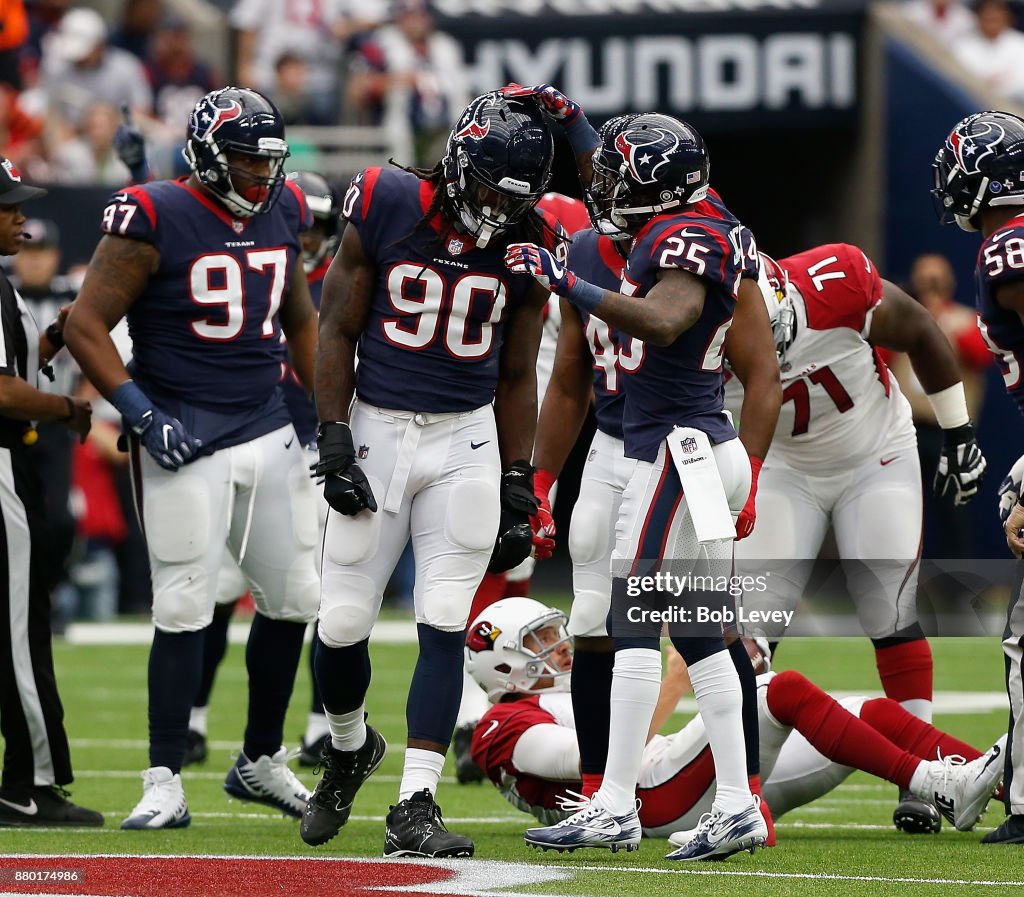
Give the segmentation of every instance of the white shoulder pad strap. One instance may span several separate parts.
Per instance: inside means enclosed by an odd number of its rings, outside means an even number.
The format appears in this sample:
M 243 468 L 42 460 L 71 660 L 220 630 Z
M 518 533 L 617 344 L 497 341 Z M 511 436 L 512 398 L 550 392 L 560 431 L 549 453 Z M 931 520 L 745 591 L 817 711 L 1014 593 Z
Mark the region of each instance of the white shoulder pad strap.
M 702 543 L 723 540 L 733 540 L 736 536 L 735 525 L 708 436 L 702 430 L 686 427 L 675 427 L 666 438 L 668 449 L 677 470 L 698 540 Z

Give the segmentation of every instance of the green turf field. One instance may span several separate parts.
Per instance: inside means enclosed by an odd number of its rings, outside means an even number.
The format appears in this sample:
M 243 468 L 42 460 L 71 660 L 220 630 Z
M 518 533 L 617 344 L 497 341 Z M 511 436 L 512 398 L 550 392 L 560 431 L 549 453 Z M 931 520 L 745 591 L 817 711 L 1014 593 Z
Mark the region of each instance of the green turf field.
M 383 838 L 383 817 L 396 794 L 401 767 L 405 697 L 415 655 L 415 645 L 373 644 L 374 674 L 368 705 L 372 720 L 392 746 L 385 763 L 359 793 L 351 822 L 333 842 L 315 851 L 301 843 L 296 823 L 255 806 L 228 801 L 220 786 L 240 743 L 246 702 L 243 648 L 233 645 L 219 675 L 210 714 L 211 755 L 204 767 L 187 769 L 184 776 L 193 822 L 189 829 L 169 832 L 120 832 L 117 826 L 140 796 L 139 770 L 146 765 L 146 647 L 137 646 L 71 646 L 58 641 L 54 649 L 77 777 L 72 790 L 75 801 L 104 811 L 108 826 L 102 830 L 0 830 L 2 854 L 138 854 L 380 857 Z M 896 788 L 859 773 L 822 801 L 792 813 L 778 824 L 779 846 L 752 856 L 741 854 L 724 863 L 689 866 L 663 861 L 666 841 L 645 841 L 639 852 L 626 855 L 593 850 L 560 855 L 530 851 L 522 842 L 522 832 L 533 820 L 511 808 L 489 785 L 457 786 L 449 768 L 438 797 L 450 827 L 475 838 L 477 858 L 529 864 L 538 869 L 538 878 L 504 893 L 595 895 L 719 894 L 734 886 L 781 894 L 878 894 L 1019 893 L 1024 884 L 1024 849 L 979 845 L 980 833 L 1002 821 L 1001 807 L 993 803 L 979 831 L 962 835 L 945 824 L 940 835 L 909 837 L 890 826 Z M 796 667 L 829 690 L 878 692 L 872 652 L 867 639 L 791 640 L 780 653 L 775 668 Z M 937 692 L 999 692 L 1002 688 L 1002 658 L 997 640 L 934 640 Z M 1006 711 L 938 713 L 935 723 L 984 749 L 1005 729 Z M 309 677 L 304 663 L 285 732 L 296 744 L 305 724 Z M 485 893 L 502 878 L 474 865 L 485 874 L 473 893 Z M 544 871 L 569 870 L 560 880 L 544 881 Z M 307 769 L 299 774 L 311 786 L 315 780 Z

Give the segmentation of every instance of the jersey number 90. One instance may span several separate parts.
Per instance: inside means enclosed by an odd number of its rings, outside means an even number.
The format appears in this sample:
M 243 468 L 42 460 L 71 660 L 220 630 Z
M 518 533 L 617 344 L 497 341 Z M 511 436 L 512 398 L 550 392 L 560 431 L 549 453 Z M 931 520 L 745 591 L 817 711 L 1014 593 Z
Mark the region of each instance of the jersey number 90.
M 392 306 L 401 317 L 385 317 L 382 323 L 383 334 L 389 342 L 407 349 L 424 350 L 440 337 L 447 352 L 459 359 L 476 359 L 486 356 L 493 347 L 493 326 L 500 321 L 507 301 L 505 284 L 494 275 L 465 273 L 449 286 L 445 277 L 433 268 L 411 263 L 398 263 L 388 271 L 386 281 L 387 293 Z M 490 303 L 490 311 L 484 319 L 474 322 L 471 317 L 474 302 Z M 471 335 L 470 328 L 475 322 L 477 333 Z

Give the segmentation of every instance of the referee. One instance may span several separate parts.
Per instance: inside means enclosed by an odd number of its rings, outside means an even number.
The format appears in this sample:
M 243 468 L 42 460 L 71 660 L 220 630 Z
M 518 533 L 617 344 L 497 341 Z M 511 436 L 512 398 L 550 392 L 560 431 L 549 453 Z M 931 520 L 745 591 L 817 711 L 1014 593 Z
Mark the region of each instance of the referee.
M 38 371 L 63 344 L 62 330 L 66 309 L 42 336 L 22 299 L 0 271 L 0 731 L 5 745 L 0 793 L 0 826 L 102 826 L 103 815 L 71 803 L 63 787 L 73 781 L 68 742 L 63 725 L 63 710 L 57 690 L 51 650 L 50 599 L 46 586 L 47 548 L 42 482 L 34 466 L 32 447 L 37 438 L 34 421 L 61 421 L 84 440 L 91 426 L 91 410 L 89 402 L 37 390 L 32 384 Z M 23 184 L 15 165 L 0 156 L 0 256 L 16 255 L 25 241 L 20 203 L 44 195 L 44 190 Z

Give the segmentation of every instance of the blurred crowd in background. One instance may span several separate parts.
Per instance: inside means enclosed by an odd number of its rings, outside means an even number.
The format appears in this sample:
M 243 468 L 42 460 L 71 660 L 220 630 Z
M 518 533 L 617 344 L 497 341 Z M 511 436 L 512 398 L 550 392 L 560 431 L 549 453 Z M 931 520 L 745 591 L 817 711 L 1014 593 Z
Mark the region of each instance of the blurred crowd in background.
M 119 187 L 131 179 L 111 145 L 126 108 L 146 137 L 154 176 L 169 177 L 188 173 L 180 154 L 187 117 L 198 97 L 226 83 L 255 87 L 274 99 L 289 126 L 380 126 L 386 129 L 398 160 L 429 166 L 440 157 L 454 116 L 472 95 L 459 43 L 439 29 L 427 0 L 220 0 L 207 6 L 219 10 L 229 38 L 222 54 L 199 57 L 195 25 L 171 3 L 158 0 L 124 0 L 117 18 L 105 19 L 97 9 L 65 0 L 0 0 L 0 149 L 32 183 Z M 109 619 L 124 613 L 147 613 L 151 600 L 145 547 L 134 516 L 126 455 L 117 450 L 118 416 L 79 375 L 64 352 L 55 365 L 55 391 L 88 394 L 94 406 L 93 433 L 82 447 L 59 425 L 40 426 L 41 466 L 49 487 L 51 525 L 63 562 L 52 570 L 58 613 L 64 618 Z M 1024 11 L 1002 0 L 904 0 L 904 15 L 950 49 L 950 57 L 1008 99 L 1024 101 L 1024 34 L 1018 28 Z M 973 419 L 978 419 L 989 355 L 943 256 L 919 257 L 907 288 L 935 315 L 961 359 Z M 59 223 L 35 218 L 25 227 L 33 239 L 10 263 L 12 278 L 41 321 L 52 320 L 59 306 L 73 300 L 84 271 L 62 265 Z M 955 558 L 970 544 L 968 519 L 933 501 L 927 488 L 925 556 Z M 942 435 L 905 359 L 889 358 L 914 408 L 925 480 L 929 484 Z M 310 167 L 300 140 L 292 142 L 291 170 Z M 396 587 L 399 600 L 410 591 L 410 581 Z
M 121 108 L 128 107 L 150 143 L 154 173 L 170 177 L 183 171 L 179 152 L 188 115 L 199 96 L 227 83 L 254 87 L 274 99 L 288 125 L 388 125 L 406 159 L 433 160 L 455 114 L 469 101 L 457 42 L 437 30 L 427 0 L 242 0 L 224 5 L 230 43 L 216 59 L 200 59 L 195 48 L 195 26 L 169 4 L 156 0 L 125 0 L 118 20 L 108 24 L 98 10 L 61 0 L 1 0 L 0 5 L 0 147 L 33 182 L 121 185 L 129 175 L 111 149 L 111 139 L 121 119 Z

